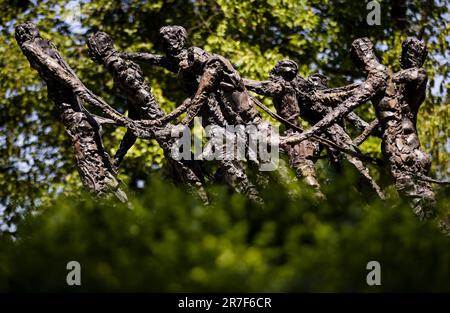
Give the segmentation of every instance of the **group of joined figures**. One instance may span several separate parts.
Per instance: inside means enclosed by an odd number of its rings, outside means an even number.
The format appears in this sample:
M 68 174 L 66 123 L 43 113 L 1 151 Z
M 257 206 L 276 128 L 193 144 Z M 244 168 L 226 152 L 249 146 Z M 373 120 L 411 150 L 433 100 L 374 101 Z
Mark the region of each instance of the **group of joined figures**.
M 401 71 L 394 73 L 378 61 L 373 44 L 368 38 L 360 38 L 353 41 L 350 52 L 355 64 L 366 74 L 365 81 L 335 88 L 328 88 L 326 77 L 318 73 L 304 79 L 298 74 L 298 66 L 294 61 L 286 59 L 278 62 L 269 73 L 269 79 L 261 82 L 242 78 L 225 57 L 204 51 L 200 48 L 187 46 L 187 31 L 181 26 L 165 26 L 160 29 L 164 50 L 164 56 L 141 52 L 120 52 L 115 49 L 112 38 L 104 32 L 97 32 L 88 38 L 89 55 L 93 61 L 103 65 L 112 75 L 118 91 L 126 97 L 128 116 L 121 114 L 85 86 L 64 60 L 54 45 L 40 36 L 38 29 L 32 22 L 17 25 L 15 32 L 16 40 L 30 64 L 47 84 L 49 97 L 56 105 L 74 150 L 76 163 L 83 185 L 97 195 L 113 194 L 122 201 L 128 201 L 116 177 L 118 168 L 127 152 L 138 138 L 155 139 L 164 152 L 167 163 L 177 182 L 181 182 L 208 204 L 210 200 L 205 188 L 205 181 L 199 161 L 175 160 L 171 155 L 171 148 L 174 143 L 171 133 L 174 127 L 191 124 L 195 116 L 202 116 L 202 124 L 223 126 L 240 124 L 271 128 L 270 123 L 265 123 L 256 107 L 260 108 L 285 126 L 279 141 L 280 150 L 287 155 L 290 164 L 297 176 L 313 188 L 318 196 L 323 197 L 316 174 L 315 163 L 322 147 L 326 148 L 330 162 L 337 165 L 344 158 L 356 168 L 365 184 L 371 187 L 379 197 L 384 198 L 383 191 L 371 176 L 365 163 L 377 160 L 362 153 L 357 147 L 371 135 L 381 137 L 383 157 L 399 194 L 408 201 L 414 211 L 422 220 L 436 218 L 435 197 L 428 174 L 431 161 L 429 156 L 421 149 L 416 127 L 417 113 L 426 95 L 427 75 L 423 67 L 427 54 L 426 44 L 415 37 L 407 37 L 403 42 L 400 60 Z M 145 63 L 162 67 L 176 74 L 187 96 L 186 100 L 173 111 L 167 114 L 162 110 L 154 97 L 138 63 Z M 248 176 L 241 160 L 217 160 L 221 176 L 236 190 L 256 202 L 262 202 L 257 189 Z M 106 124 L 126 127 L 127 131 L 113 159 L 105 151 L 101 137 L 101 128 Z M 377 118 L 368 123 L 351 111 L 369 101 L 373 104 Z M 271 111 L 248 93 L 249 91 L 272 98 L 276 113 Z M 361 131 L 359 136 L 352 139 L 345 128 L 344 119 Z M 87 112 L 84 103 L 101 110 L 103 117 Z M 302 129 L 301 118 L 313 126 L 306 130 Z M 180 119 L 179 123 L 169 123 Z

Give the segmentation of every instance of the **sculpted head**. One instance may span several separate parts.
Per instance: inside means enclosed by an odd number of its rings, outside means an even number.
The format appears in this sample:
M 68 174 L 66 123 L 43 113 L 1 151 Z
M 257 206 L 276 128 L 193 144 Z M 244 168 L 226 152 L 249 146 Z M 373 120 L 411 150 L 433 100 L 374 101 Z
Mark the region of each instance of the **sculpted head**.
M 357 65 L 362 68 L 365 69 L 370 59 L 376 58 L 375 53 L 374 47 L 373 43 L 367 38 L 365 37 L 363 38 L 359 38 L 353 41 L 350 51 L 351 55 L 352 58 Z
M 20 24 L 15 27 L 15 37 L 17 41 L 19 44 L 23 44 L 24 42 L 32 40 L 36 38 L 40 37 L 39 31 L 36 25 L 30 22 L 25 22 L 27 23 Z
M 298 66 L 294 61 L 287 59 L 285 59 L 278 62 L 277 63 L 273 69 L 271 70 L 269 74 L 271 78 L 274 77 L 281 77 L 286 80 L 289 81 L 293 80 L 296 76 L 298 71 Z
M 187 39 L 188 37 L 186 29 L 184 27 L 175 25 L 165 26 L 160 29 L 160 34 L 163 40 L 164 50 L 167 54 L 174 56 L 179 54 L 185 47 L 187 43 Z
M 425 61 L 428 53 L 427 48 L 424 42 L 414 37 L 408 37 L 403 41 L 402 48 L 402 52 L 400 60 L 401 67 L 404 69 L 415 67 L 421 67 Z
M 89 48 L 88 53 L 92 60 L 96 62 L 100 62 L 104 58 L 108 56 L 115 51 L 113 39 L 107 33 L 101 32 L 97 32 L 89 37 L 87 41 L 88 47 Z

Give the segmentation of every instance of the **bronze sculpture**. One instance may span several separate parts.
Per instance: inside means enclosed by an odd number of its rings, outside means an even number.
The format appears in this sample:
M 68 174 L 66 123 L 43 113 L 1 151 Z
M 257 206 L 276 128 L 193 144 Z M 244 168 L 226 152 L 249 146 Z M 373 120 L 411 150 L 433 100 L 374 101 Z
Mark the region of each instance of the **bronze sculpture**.
M 430 157 L 422 150 L 417 132 L 416 123 L 419 108 L 425 98 L 426 86 L 428 78 L 425 70 L 422 66 L 427 55 L 426 45 L 415 37 L 407 37 L 402 44 L 402 52 L 400 60 L 401 70 L 389 77 L 385 95 L 380 99 L 373 99 L 374 106 L 382 129 L 382 151 L 389 164 L 389 168 L 398 192 L 410 202 L 414 212 L 422 219 L 428 219 L 434 216 L 433 205 L 436 198 L 429 182 L 420 180 L 421 175 L 428 175 L 431 163 Z
M 99 32 L 88 38 L 89 54 L 93 60 L 104 65 L 113 75 L 117 88 L 126 95 L 127 104 L 129 108 L 129 117 L 135 120 L 156 120 L 164 116 L 164 112 L 160 108 L 149 87 L 145 81 L 140 67 L 135 63 L 129 60 L 123 59 L 120 54 L 116 51 L 111 37 L 104 32 Z M 170 137 L 172 124 L 162 127 L 155 125 L 150 127 L 154 128 L 153 132 L 156 140 L 163 150 L 165 156 L 171 168 L 176 176 L 176 181 L 180 181 L 188 186 L 189 190 L 195 190 L 204 202 L 208 204 L 208 198 L 204 186 L 204 180 L 200 169 L 195 167 L 195 163 L 173 159 L 170 154 L 170 149 L 173 144 L 174 139 Z M 128 129 L 114 158 L 115 166 L 119 165 L 126 153 L 136 140 L 136 136 Z
M 85 109 L 80 98 L 70 89 L 54 78 L 47 64 L 51 63 L 72 77 L 76 75 L 62 58 L 51 42 L 42 38 L 36 26 L 30 22 L 18 26 L 15 33 L 17 42 L 33 68 L 37 70 L 47 85 L 49 98 L 54 102 L 60 113 L 61 120 L 71 141 L 75 156 L 75 160 L 81 180 L 86 189 L 100 196 L 111 192 L 123 202 L 127 201 L 127 197 L 120 187 L 111 161 L 103 146 L 101 135 L 101 123 Z
M 294 62 L 290 60 L 283 60 L 278 62 L 274 68 L 270 71 L 270 77 L 268 81 L 260 82 L 247 79 L 244 80 L 245 86 L 250 90 L 262 95 L 270 96 L 273 100 L 273 103 L 278 114 L 290 123 L 285 123 L 285 130 L 283 135 L 289 136 L 298 132 L 290 125 L 292 124 L 301 127 L 299 119 L 300 113 L 297 101 L 297 95 L 294 87 L 291 82 L 296 76 L 298 71 L 298 65 Z M 311 140 L 305 140 L 297 144 L 285 146 L 286 152 L 288 156 L 290 164 L 295 171 L 298 178 L 303 179 L 309 185 L 315 188 L 318 195 L 324 197 L 320 190 L 320 185 L 318 181 L 314 161 L 314 159 L 318 156 L 319 150 L 318 142 Z
M 175 111 L 170 113 L 171 118 L 175 118 L 187 110 L 186 116 L 181 124 L 190 124 L 195 116 L 200 113 L 204 124 L 213 123 L 224 128 L 228 124 L 239 124 L 245 121 L 257 119 L 259 114 L 250 102 L 240 77 L 227 60 L 220 56 L 212 55 L 197 47 L 186 48 L 187 32 L 182 26 L 164 26 L 160 31 L 164 45 L 165 56 L 154 55 L 147 53 L 122 53 L 124 57 L 136 61 L 161 66 L 177 74 L 177 75 L 189 97 Z M 250 181 L 241 162 L 225 159 L 219 160 L 220 167 L 228 183 L 238 191 L 243 193 L 256 202 L 262 202 L 255 187 Z
M 254 81 L 246 80 L 246 84 L 248 88 L 260 94 L 272 96 L 275 107 L 279 114 L 290 123 L 300 128 L 298 117 L 302 118 L 313 125 L 326 115 L 331 109 L 328 105 L 332 103 L 337 104 L 351 94 L 343 89 L 334 90 L 327 88 L 321 76 L 317 75 L 312 76 L 305 80 L 297 74 L 298 65 L 294 62 L 289 60 L 279 62 L 271 72 L 269 81 L 259 83 Z M 307 139 L 293 145 L 287 145 L 286 150 L 293 166 L 296 170 L 300 166 L 300 177 L 305 176 L 309 184 L 318 188 L 318 183 L 316 178 L 313 159 L 320 153 L 318 142 Z M 347 149 L 357 149 L 343 128 L 337 124 L 332 124 L 323 132 L 328 139 Z M 344 154 L 346 158 L 361 174 L 365 182 L 371 186 L 381 198 L 385 198 L 381 190 L 372 178 L 368 170 L 360 160 L 353 156 Z M 340 156 L 339 152 L 328 146 L 328 152 L 333 162 L 337 163 Z M 367 124 L 353 113 L 351 121 L 361 128 Z M 299 133 L 290 127 L 286 133 L 288 138 Z M 355 86 L 350 86 L 349 91 L 353 90 Z
M 100 32 L 92 36 L 88 42 L 91 58 L 104 65 L 113 76 L 117 87 L 126 97 L 129 114 L 128 118 L 115 110 L 83 84 L 50 41 L 41 38 L 36 26 L 30 23 L 16 26 L 16 39 L 24 54 L 48 86 L 48 95 L 61 112 L 61 119 L 74 149 L 77 168 L 84 186 L 97 195 L 113 194 L 125 202 L 126 196 L 119 186 L 116 171 L 126 153 L 137 138 L 155 139 L 163 149 L 166 158 L 181 180 L 196 191 L 205 203 L 209 201 L 204 188 L 205 180 L 197 165 L 192 162 L 174 160 L 169 152 L 175 141 L 171 136 L 172 130 L 181 125 L 190 125 L 194 116 L 202 116 L 204 125 L 212 124 L 223 130 L 229 125 L 255 125 L 259 128 L 264 127 L 256 105 L 285 125 L 286 130 L 280 140 L 281 147 L 285 149 L 297 174 L 318 190 L 320 185 L 316 175 L 314 160 L 320 150 L 319 144 L 327 147 L 329 156 L 337 160 L 344 157 L 357 168 L 363 178 L 383 198 L 382 190 L 373 180 L 364 163 L 375 160 L 361 153 L 358 147 L 369 135 L 381 135 L 383 156 L 400 195 L 409 201 L 415 213 L 422 219 L 434 218 L 436 214 L 433 205 L 435 196 L 430 183 L 436 181 L 428 177 L 430 159 L 421 148 L 416 127 L 418 110 L 425 97 L 427 77 L 422 66 L 427 54 L 425 44 L 414 37 L 405 38 L 402 49 L 401 70 L 393 75 L 377 60 L 371 40 L 364 38 L 356 39 L 352 45 L 351 54 L 355 62 L 367 75 L 365 82 L 329 89 L 324 75 L 316 74 L 305 79 L 297 75 L 298 66 L 293 61 L 281 60 L 270 73 L 270 79 L 265 82 L 243 80 L 228 60 L 219 55 L 211 54 L 197 47 L 187 47 L 187 32 L 182 26 L 168 26 L 161 28 L 165 55 L 156 55 L 148 53 L 117 52 L 109 35 Z M 172 112 L 165 114 L 160 108 L 143 76 L 141 69 L 135 62 L 144 62 L 164 67 L 177 75 L 187 95 L 186 100 Z M 263 203 L 258 192 L 250 180 L 241 161 L 225 159 L 217 163 L 230 185 L 256 202 Z M 107 123 L 124 127 L 128 130 L 112 163 L 105 150 L 101 136 L 101 125 Z M 368 124 L 352 112 L 355 108 L 370 100 L 375 108 L 377 119 Z M 277 113 L 273 113 L 249 95 L 247 89 L 272 97 Z M 353 141 L 342 123 L 344 118 L 363 132 Z M 83 104 L 99 108 L 104 117 L 92 115 Z M 310 130 L 302 130 L 299 117 L 311 124 Z M 178 126 L 173 124 L 185 111 L 186 115 Z

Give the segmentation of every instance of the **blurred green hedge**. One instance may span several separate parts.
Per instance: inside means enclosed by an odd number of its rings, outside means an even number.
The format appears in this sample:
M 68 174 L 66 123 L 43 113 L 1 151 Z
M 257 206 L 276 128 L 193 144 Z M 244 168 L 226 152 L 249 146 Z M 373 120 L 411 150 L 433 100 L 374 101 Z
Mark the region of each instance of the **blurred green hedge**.
M 14 236 L 3 234 L 0 238 L 0 291 L 111 291 L 262 291 L 450 291 L 450 241 L 441 234 L 432 223 L 420 223 L 407 206 L 402 204 L 393 195 L 385 202 L 377 201 L 355 191 L 355 181 L 350 174 L 343 177 L 324 187 L 328 200 L 319 204 L 305 187 L 299 184 L 299 193 L 292 195 L 292 186 L 276 184 L 274 179 L 264 190 L 265 207 L 254 206 L 241 196 L 232 193 L 224 187 L 215 187 L 209 191 L 216 197 L 213 205 L 205 207 L 188 195 L 154 177 L 140 196 L 133 197 L 131 208 L 111 201 L 102 201 L 89 197 L 60 197 L 55 204 L 24 217 Z M 82 285 L 75 287 L 66 286 L 66 263 L 72 260 L 80 261 L 82 272 Z M 366 265 L 371 259 L 381 263 L 382 285 L 373 287 L 366 285 Z M 438 207 L 449 213 L 448 192 L 444 188 L 439 195 Z

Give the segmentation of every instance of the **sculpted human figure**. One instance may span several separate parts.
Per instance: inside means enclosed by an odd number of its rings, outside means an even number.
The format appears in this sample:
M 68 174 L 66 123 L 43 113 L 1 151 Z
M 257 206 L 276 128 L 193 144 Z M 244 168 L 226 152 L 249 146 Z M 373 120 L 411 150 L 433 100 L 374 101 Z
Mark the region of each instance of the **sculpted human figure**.
M 332 110 L 331 104 L 341 102 L 351 95 L 351 91 L 355 89 L 356 85 L 349 86 L 345 88 L 330 89 L 325 86 L 324 76 L 315 74 L 311 76 L 306 80 L 297 74 L 298 68 L 296 63 L 290 60 L 286 60 L 278 63 L 271 72 L 269 81 L 259 82 L 245 80 L 248 89 L 261 94 L 266 94 L 274 96 L 274 102 L 277 112 L 291 124 L 300 127 L 299 116 L 308 122 L 312 125 L 316 123 L 328 113 Z M 323 135 L 339 146 L 356 152 L 360 152 L 353 143 L 350 137 L 340 125 L 334 123 L 323 131 Z M 297 153 L 301 152 L 308 161 L 309 168 L 314 170 L 314 164 L 313 160 L 320 152 L 318 144 L 314 141 L 308 140 L 304 140 L 299 143 L 306 142 L 303 147 L 297 143 L 289 147 L 290 145 L 285 146 L 288 153 L 292 153 L 293 147 L 297 147 Z M 382 198 L 385 198 L 380 188 L 376 183 L 371 176 L 369 171 L 359 159 L 351 155 L 344 154 L 344 156 L 362 175 L 362 181 L 372 187 L 375 192 Z M 341 157 L 340 153 L 331 147 L 327 146 L 328 153 L 331 158 L 332 162 L 338 163 Z M 360 123 L 362 128 L 367 124 L 355 115 L 350 121 Z M 300 132 L 290 132 L 285 134 L 286 138 L 298 136 Z M 287 71 L 284 75 L 274 74 Z
M 421 148 L 416 125 L 417 115 L 420 105 L 424 102 L 426 91 L 427 77 L 426 70 L 422 67 L 427 55 L 427 49 L 425 43 L 413 37 L 407 37 L 402 44 L 402 52 L 400 60 L 401 70 L 389 78 L 386 92 L 382 98 L 376 98 L 372 100 L 382 129 L 382 151 L 388 162 L 389 168 L 399 194 L 410 202 L 414 212 L 422 219 L 427 219 L 435 215 L 434 208 L 435 196 L 430 183 L 419 178 L 428 174 L 431 163 L 430 158 Z
M 269 80 L 261 82 L 245 79 L 244 82 L 247 89 L 262 95 L 266 95 L 272 97 L 277 114 L 290 123 L 284 123 L 285 129 L 283 135 L 291 135 L 299 132 L 291 126 L 292 124 L 301 127 L 299 119 L 300 112 L 298 105 L 296 92 L 291 82 L 296 76 L 298 71 L 298 67 L 296 63 L 290 60 L 283 60 L 278 62 L 274 68 L 270 71 Z M 305 140 L 297 144 L 286 146 L 286 152 L 291 166 L 295 171 L 297 177 L 303 179 L 309 185 L 315 188 L 318 195 L 323 196 L 320 191 L 320 185 L 317 178 L 314 162 L 319 153 L 319 146 L 318 142 L 311 140 Z
M 312 125 L 316 125 L 331 112 L 336 107 L 351 96 L 355 89 L 359 85 L 350 85 L 346 87 L 328 88 L 324 83 L 320 85 L 318 90 L 317 84 L 311 82 L 311 77 L 308 77 L 306 84 L 302 83 L 299 75 L 298 79 L 294 82 L 297 86 L 297 90 L 299 97 L 299 105 L 302 118 Z M 378 194 L 380 198 L 384 199 L 384 195 L 380 187 L 371 176 L 369 170 L 359 158 L 350 154 L 342 153 L 332 147 L 327 147 L 328 156 L 333 165 L 338 169 L 343 158 L 353 165 L 361 175 L 360 182 L 364 185 L 368 185 Z M 344 128 L 342 121 L 330 125 L 321 134 L 326 137 L 338 145 L 359 152 L 361 152 Z M 364 127 L 369 127 L 370 125 L 352 112 L 343 118 L 359 129 L 364 129 Z
M 379 62 L 376 56 L 372 42 L 367 38 L 359 38 L 352 43 L 351 54 L 356 64 L 362 68 L 367 74 L 366 80 L 359 85 L 352 85 L 341 88 L 337 88 L 337 93 L 328 94 L 324 91 L 318 93 L 323 101 L 329 98 L 334 102 L 334 97 L 342 92 L 346 96 L 340 104 L 329 112 L 309 129 L 300 135 L 292 136 L 283 140 L 283 144 L 299 142 L 315 135 L 319 134 L 333 124 L 338 123 L 356 108 L 374 97 L 381 95 L 386 88 L 389 75 L 386 67 Z
M 186 116 L 181 123 L 188 125 L 196 115 L 201 116 L 204 126 L 211 123 L 223 128 L 228 124 L 233 125 L 248 121 L 260 120 L 259 114 L 250 100 L 241 79 L 228 60 L 216 55 L 212 55 L 197 47 L 187 47 L 187 32 L 182 26 L 166 26 L 161 28 L 160 33 L 163 40 L 164 56 L 145 53 L 121 53 L 123 57 L 132 60 L 161 66 L 175 73 L 189 97 L 177 109 L 169 114 L 170 119 L 176 118 L 187 110 Z M 261 202 L 258 192 L 247 176 L 241 162 L 234 160 L 220 159 L 219 163 L 226 180 L 238 190 L 257 202 Z M 166 117 L 165 121 L 170 120 Z
M 113 75 L 115 84 L 118 88 L 125 96 L 130 118 L 134 120 L 155 120 L 162 117 L 164 113 L 160 108 L 153 95 L 150 88 L 145 82 L 140 67 L 132 61 L 124 60 L 115 49 L 111 37 L 105 33 L 98 32 L 88 39 L 89 55 L 95 62 L 103 64 Z M 136 136 L 128 129 L 114 158 L 115 165 L 118 166 L 129 149 L 136 140 Z
M 422 219 L 433 217 L 435 213 L 433 206 L 435 197 L 430 183 L 422 179 L 428 173 L 430 166 L 430 159 L 421 149 L 416 127 L 417 112 L 425 97 L 427 78 L 426 72 L 422 67 L 426 57 L 427 53 L 425 44 L 416 38 L 410 37 L 405 39 L 402 47 L 401 66 L 402 70 L 390 76 L 388 69 L 378 61 L 375 55 L 373 44 L 366 38 L 356 40 L 352 45 L 351 53 L 355 63 L 368 73 L 367 80 L 360 86 L 354 89 L 353 94 L 329 113 L 306 132 L 301 134 L 295 138 L 290 138 L 286 141 L 295 142 L 319 133 L 334 121 L 338 121 L 351 110 L 371 98 L 381 128 L 382 138 L 382 152 L 388 163 L 389 168 L 399 194 L 409 201 L 415 213 Z
M 147 139 L 152 139 L 154 136 L 152 129 L 148 129 L 148 125 L 153 125 L 156 121 L 145 121 L 138 123 L 124 116 L 110 106 L 100 97 L 87 88 L 70 68 L 67 66 L 57 50 L 50 41 L 43 40 L 40 36 L 38 31 L 35 25 L 31 23 L 19 24 L 17 28 L 18 35 L 16 39 L 23 52 L 27 57 L 30 62 L 30 65 L 37 69 L 41 76 L 45 76 L 45 81 L 53 81 L 65 88 L 85 102 L 99 109 L 107 118 L 99 117 L 95 117 L 95 120 L 102 124 L 110 123 L 125 127 L 133 131 L 134 135 L 140 138 Z M 52 47 L 48 55 L 44 52 L 40 44 L 32 44 L 35 38 L 39 39 L 43 46 L 46 44 Z
M 188 115 L 185 119 L 185 123 L 189 123 L 196 114 L 201 106 L 204 105 L 209 94 L 214 90 L 217 94 L 217 100 L 223 115 L 230 124 L 237 124 L 242 121 L 247 122 L 255 120 L 259 121 L 260 117 L 254 105 L 250 99 L 240 76 L 227 59 L 215 54 L 211 54 L 197 47 L 187 47 L 187 31 L 181 26 L 166 26 L 161 28 L 160 33 L 162 37 L 165 56 L 143 53 L 124 53 L 123 56 L 130 59 L 155 65 L 161 66 L 177 74 L 177 75 L 189 97 L 193 101 L 184 101 L 185 106 L 178 109 L 176 112 L 180 115 L 184 110 L 188 110 Z M 218 109 L 214 105 L 213 110 Z
M 75 156 L 76 164 L 82 182 L 85 188 L 98 196 L 102 196 L 111 193 L 124 203 L 127 199 L 125 193 L 120 189 L 114 168 L 110 159 L 102 144 L 100 122 L 105 120 L 93 116 L 84 108 L 80 98 L 68 87 L 55 78 L 49 65 L 50 64 L 72 77 L 76 76 L 64 60 L 51 42 L 42 38 L 36 26 L 31 23 L 25 23 L 17 26 L 15 32 L 16 39 L 22 51 L 29 61 L 32 68 L 38 71 L 41 77 L 47 84 L 49 98 L 54 102 L 60 113 L 60 118 L 65 127 L 67 134 L 71 141 Z
M 135 120 L 154 120 L 162 118 L 165 114 L 161 109 L 153 95 L 149 86 L 145 81 L 143 74 L 139 66 L 135 63 L 122 57 L 116 50 L 112 39 L 109 35 L 103 32 L 98 32 L 88 38 L 89 55 L 95 62 L 103 64 L 113 76 L 117 88 L 125 95 L 129 111 L 129 117 Z M 204 186 L 204 180 L 201 174 L 201 170 L 192 160 L 175 160 L 171 155 L 171 149 L 176 139 L 171 137 L 173 125 L 159 126 L 155 124 L 150 126 L 153 130 L 154 135 L 156 140 L 163 150 L 170 167 L 176 176 L 176 181 L 181 180 L 190 189 L 199 195 L 202 200 L 207 203 L 208 199 Z M 115 156 L 116 165 L 117 167 L 128 150 L 134 143 L 137 137 L 128 129 Z

